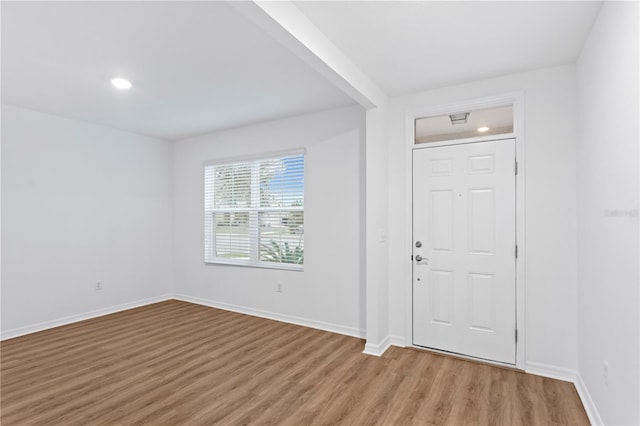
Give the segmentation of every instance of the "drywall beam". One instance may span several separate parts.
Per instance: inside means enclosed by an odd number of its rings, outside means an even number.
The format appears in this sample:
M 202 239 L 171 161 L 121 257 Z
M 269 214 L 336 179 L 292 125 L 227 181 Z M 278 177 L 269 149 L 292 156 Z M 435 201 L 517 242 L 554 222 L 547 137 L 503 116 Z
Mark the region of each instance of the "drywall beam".
M 261 28 L 339 88 L 345 93 L 366 109 L 384 105 L 387 99 L 386 94 L 365 74 L 338 48 L 290 1 L 230 1 L 229 4 Z

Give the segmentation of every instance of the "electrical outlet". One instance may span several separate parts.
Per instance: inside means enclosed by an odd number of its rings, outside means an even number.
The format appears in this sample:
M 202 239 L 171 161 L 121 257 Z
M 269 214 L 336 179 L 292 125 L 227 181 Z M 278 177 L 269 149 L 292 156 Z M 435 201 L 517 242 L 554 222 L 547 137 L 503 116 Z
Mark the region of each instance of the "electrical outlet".
M 276 292 L 281 293 L 283 293 L 283 283 L 280 281 L 278 281 L 276 287 Z
M 102 290 L 102 281 L 96 281 L 95 286 L 95 290 L 98 291 Z
M 607 360 L 604 360 L 603 363 L 603 375 L 604 385 L 607 386 L 608 386 L 609 382 L 609 364 Z

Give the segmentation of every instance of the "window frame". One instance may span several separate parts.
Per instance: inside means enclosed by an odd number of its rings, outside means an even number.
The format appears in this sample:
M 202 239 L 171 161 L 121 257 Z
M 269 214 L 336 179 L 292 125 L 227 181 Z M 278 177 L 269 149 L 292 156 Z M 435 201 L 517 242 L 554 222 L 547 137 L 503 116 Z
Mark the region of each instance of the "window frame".
M 261 243 L 260 228 L 260 214 L 270 212 L 285 212 L 304 211 L 304 199 L 307 193 L 303 186 L 303 205 L 286 207 L 264 207 L 260 205 L 259 183 L 253 181 L 259 178 L 260 161 L 265 161 L 290 157 L 303 156 L 303 182 L 306 177 L 306 148 L 292 150 L 282 151 L 246 156 L 222 158 L 203 162 L 203 207 L 202 211 L 204 216 L 203 262 L 207 265 L 224 265 L 296 271 L 304 271 L 304 262 L 299 264 L 265 261 L 260 259 L 260 247 Z M 207 209 L 207 181 L 206 176 L 208 167 L 234 164 L 236 163 L 249 163 L 251 168 L 251 206 L 247 207 L 216 209 Z M 246 212 L 249 216 L 248 225 L 249 259 L 229 259 L 215 256 L 215 227 L 215 214 L 224 212 Z M 304 240 L 304 218 L 302 235 Z M 252 191 L 258 187 L 258 192 Z

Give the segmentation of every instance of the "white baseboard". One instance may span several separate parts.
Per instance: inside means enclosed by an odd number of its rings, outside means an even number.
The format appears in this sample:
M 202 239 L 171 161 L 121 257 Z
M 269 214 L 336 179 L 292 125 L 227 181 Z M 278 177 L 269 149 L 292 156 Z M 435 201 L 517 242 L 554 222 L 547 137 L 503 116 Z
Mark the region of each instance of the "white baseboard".
M 386 350 L 391 346 L 391 340 L 389 336 L 387 336 L 378 344 L 367 342 L 363 351 L 364 354 L 381 357 Z
M 405 337 L 399 336 L 395 336 L 391 335 L 393 336 L 388 336 L 382 340 L 380 344 L 366 343 L 363 352 L 365 354 L 375 356 L 382 356 L 390 346 L 406 347 Z
M 577 373 L 575 370 L 568 369 L 550 365 L 542 363 L 530 362 L 526 362 L 525 366 L 525 370 L 527 373 L 536 375 L 555 379 L 574 383 Z
M 600 415 L 582 378 L 580 374 L 577 374 L 574 384 L 582 402 L 591 424 L 594 426 L 598 426 L 605 425 Z
M 309 319 L 267 311 L 236 305 L 195 297 L 179 294 L 175 294 L 174 299 L 202 305 L 224 310 L 235 312 L 258 317 L 289 323 L 344 335 L 360 338 L 365 338 L 365 332 L 359 329 L 326 322 Z
M 390 343 L 392 346 L 401 347 L 407 347 L 406 340 L 403 336 L 390 335 Z
M 4 340 L 21 336 L 53 328 L 81 321 L 106 315 L 155 303 L 172 299 L 171 293 L 166 295 L 158 296 L 126 303 L 92 311 L 69 316 L 54 320 L 48 321 L 4 331 L 0 335 L 0 340 Z
M 574 384 L 585 410 L 591 424 L 595 426 L 599 426 L 604 424 L 597 408 L 594 403 L 580 374 L 574 370 L 562 368 L 541 363 L 527 362 L 525 369 L 527 373 L 541 376 L 570 382 Z
M 172 299 L 180 300 L 221 309 L 245 314 L 294 324 L 359 338 L 365 338 L 365 331 L 331 323 L 249 308 L 200 298 L 177 294 L 164 295 L 136 301 L 62 318 L 4 331 L 0 335 L 0 341 L 29 334 L 68 324 L 146 305 Z

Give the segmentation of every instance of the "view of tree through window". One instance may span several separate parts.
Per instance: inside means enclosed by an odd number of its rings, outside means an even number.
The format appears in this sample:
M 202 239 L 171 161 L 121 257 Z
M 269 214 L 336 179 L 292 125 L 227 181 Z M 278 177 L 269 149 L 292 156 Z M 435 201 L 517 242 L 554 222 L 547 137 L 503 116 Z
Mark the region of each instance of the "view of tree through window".
M 265 266 L 278 264 L 301 268 L 304 262 L 304 155 L 290 156 L 256 161 L 209 165 L 205 167 L 205 261 L 217 263 L 229 263 L 258 266 Z

